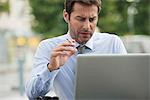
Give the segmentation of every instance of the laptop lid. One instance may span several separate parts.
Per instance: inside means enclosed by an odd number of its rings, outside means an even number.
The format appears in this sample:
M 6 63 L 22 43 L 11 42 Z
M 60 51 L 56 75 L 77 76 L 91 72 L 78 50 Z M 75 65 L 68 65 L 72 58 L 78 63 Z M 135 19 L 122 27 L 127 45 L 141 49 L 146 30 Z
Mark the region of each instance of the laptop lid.
M 82 54 L 84 55 L 79 55 L 77 59 L 78 63 L 77 62 L 76 91 L 76 100 L 149 100 L 150 98 L 150 85 L 149 87 L 150 81 L 149 73 L 150 69 L 150 55 L 148 54 L 129 54 L 125 55 L 113 54 L 101 55 L 103 54 Z

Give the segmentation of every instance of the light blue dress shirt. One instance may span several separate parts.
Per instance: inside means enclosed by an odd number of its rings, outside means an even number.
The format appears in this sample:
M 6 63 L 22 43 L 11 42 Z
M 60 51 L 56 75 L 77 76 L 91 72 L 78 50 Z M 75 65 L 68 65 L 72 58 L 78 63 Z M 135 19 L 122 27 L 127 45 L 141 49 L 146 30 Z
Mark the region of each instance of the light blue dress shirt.
M 43 40 L 39 45 L 35 54 L 34 61 L 34 66 L 30 80 L 27 82 L 26 87 L 26 91 L 27 95 L 29 98 L 31 100 L 38 96 L 43 96 L 49 92 L 53 87 L 54 89 L 56 94 L 59 98 L 59 100 L 74 100 L 75 96 L 75 71 L 77 60 L 76 61 L 77 53 L 69 58 L 69 59 L 60 69 L 50 72 L 47 67 L 47 64 L 50 62 L 51 50 L 68 39 L 70 39 L 71 38 L 69 33 L 65 34 L 65 35 L 49 39 Z M 121 40 L 118 36 L 105 33 L 97 33 L 95 32 L 92 37 L 86 44 L 86 46 L 90 49 L 85 49 L 85 53 L 104 54 L 110 54 L 114 53 L 125 54 L 127 53 L 122 41 Z M 76 47 L 80 44 L 76 43 Z

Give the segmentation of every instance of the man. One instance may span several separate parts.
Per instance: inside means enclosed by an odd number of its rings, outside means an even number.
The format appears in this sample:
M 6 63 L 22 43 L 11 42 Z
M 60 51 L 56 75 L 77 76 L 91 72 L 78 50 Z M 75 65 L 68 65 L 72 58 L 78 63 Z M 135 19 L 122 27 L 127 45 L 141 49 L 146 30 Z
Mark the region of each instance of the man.
M 78 54 L 81 50 L 83 54 L 84 53 L 96 53 L 94 54 L 103 53 L 126 53 L 125 47 L 124 46 L 120 38 L 115 35 L 111 35 L 106 33 L 99 33 L 95 32 L 95 30 L 97 23 L 98 19 L 98 15 L 101 9 L 101 2 L 98 0 L 66 0 L 65 5 L 64 13 L 63 13 L 65 21 L 68 23 L 68 33 L 62 36 L 57 37 L 50 39 L 45 40 L 40 43 L 35 55 L 34 64 L 34 69 L 33 69 L 31 78 L 28 82 L 26 87 L 26 91 L 29 98 L 33 99 L 39 96 L 43 96 L 49 92 L 52 88 L 53 87 L 57 96 L 58 96 L 60 100 L 71 100 L 75 99 L 75 78 L 76 58 Z M 79 51 L 75 48 L 77 47 L 78 49 L 81 44 L 83 48 L 84 46 L 84 51 L 80 49 Z

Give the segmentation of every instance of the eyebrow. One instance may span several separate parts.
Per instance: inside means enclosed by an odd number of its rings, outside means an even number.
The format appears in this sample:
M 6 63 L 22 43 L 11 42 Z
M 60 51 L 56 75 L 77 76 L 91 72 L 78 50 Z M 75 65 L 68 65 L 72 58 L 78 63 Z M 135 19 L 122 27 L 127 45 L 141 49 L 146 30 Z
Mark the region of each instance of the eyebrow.
M 85 18 L 86 20 L 86 17 L 78 16 L 75 17 L 78 18 Z M 96 18 L 98 16 L 91 16 L 93 17 L 88 17 L 91 18 Z
M 76 16 L 76 18 L 86 18 L 81 16 L 80 16 Z

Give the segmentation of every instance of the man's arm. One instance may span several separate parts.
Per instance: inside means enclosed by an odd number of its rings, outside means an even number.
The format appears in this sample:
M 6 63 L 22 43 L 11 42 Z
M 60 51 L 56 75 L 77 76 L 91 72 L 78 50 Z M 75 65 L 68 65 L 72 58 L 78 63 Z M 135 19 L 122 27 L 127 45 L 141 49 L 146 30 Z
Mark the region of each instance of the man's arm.
M 40 44 L 36 52 L 34 60 L 34 67 L 32 71 L 32 75 L 26 86 L 26 92 L 28 97 L 32 99 L 33 98 L 35 98 L 39 96 L 43 96 L 49 92 L 53 85 L 53 82 L 56 76 L 59 71 L 59 68 L 63 66 L 70 56 L 71 56 L 77 51 L 75 47 L 74 40 L 72 40 L 72 42 L 65 41 L 65 42 L 57 46 L 54 43 L 50 45 L 50 42 L 46 42 L 46 41 L 40 43 Z
M 31 99 L 33 99 L 39 96 L 43 96 L 43 95 L 47 94 L 52 87 L 53 85 L 53 81 L 58 72 L 58 70 L 57 70 L 50 72 L 47 66 L 47 65 L 49 62 L 49 57 L 51 49 L 52 48 L 46 48 L 48 47 L 46 43 L 45 44 L 46 40 L 45 42 L 41 42 L 39 45 L 37 50 L 35 54 L 34 61 L 34 65 L 33 65 L 34 67 L 32 71 L 32 74 L 29 81 L 27 82 L 26 87 L 26 92 L 27 96 Z

